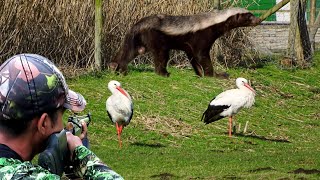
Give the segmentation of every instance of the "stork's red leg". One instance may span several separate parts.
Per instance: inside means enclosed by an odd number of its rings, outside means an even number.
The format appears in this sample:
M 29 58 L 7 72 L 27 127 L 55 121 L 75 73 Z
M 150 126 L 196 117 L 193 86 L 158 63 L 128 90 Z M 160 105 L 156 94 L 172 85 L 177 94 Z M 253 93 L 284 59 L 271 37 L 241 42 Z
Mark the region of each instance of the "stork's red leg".
M 117 124 L 117 122 L 115 123 L 116 125 L 117 134 L 119 134 L 118 122 Z
M 231 139 L 232 135 L 232 116 L 230 116 L 229 119 L 229 136 Z
M 116 122 L 117 136 L 118 134 L 119 147 L 122 148 L 122 143 L 121 139 L 122 127 L 124 126 L 120 125 Z
M 119 128 L 119 133 L 121 136 L 122 133 L 123 125 L 120 125 Z

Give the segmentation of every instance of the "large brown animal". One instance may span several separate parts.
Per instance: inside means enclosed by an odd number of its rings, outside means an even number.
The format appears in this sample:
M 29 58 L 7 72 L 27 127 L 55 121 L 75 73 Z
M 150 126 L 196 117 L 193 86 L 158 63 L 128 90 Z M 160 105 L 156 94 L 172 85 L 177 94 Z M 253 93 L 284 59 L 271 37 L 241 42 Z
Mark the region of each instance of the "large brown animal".
M 128 63 L 134 59 L 137 55 L 142 54 L 148 51 L 152 53 L 154 58 L 155 72 L 160 75 L 165 76 L 170 76 L 166 69 L 169 58 L 169 51 L 172 49 L 182 50 L 186 52 L 188 58 L 195 72 L 199 76 L 217 76 L 218 74 L 214 72 L 212 63 L 209 54 L 211 47 L 215 40 L 230 30 L 239 27 L 256 26 L 261 22 L 260 18 L 256 17 L 251 13 L 245 9 L 239 8 L 231 8 L 229 9 L 186 16 L 154 15 L 142 18 L 141 20 L 136 23 L 126 35 L 122 45 L 115 57 L 109 64 L 109 68 L 122 73 L 126 73 L 128 69 Z

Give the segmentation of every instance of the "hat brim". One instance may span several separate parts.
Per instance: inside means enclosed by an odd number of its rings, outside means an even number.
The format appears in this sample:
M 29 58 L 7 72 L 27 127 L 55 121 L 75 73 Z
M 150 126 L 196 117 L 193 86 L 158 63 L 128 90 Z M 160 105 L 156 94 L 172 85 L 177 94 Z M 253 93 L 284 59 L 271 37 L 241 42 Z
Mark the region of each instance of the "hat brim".
M 86 101 L 82 95 L 73 91 L 69 89 L 68 91 L 64 105 L 65 108 L 69 109 L 75 113 L 76 113 L 80 112 L 84 110 L 86 105 Z

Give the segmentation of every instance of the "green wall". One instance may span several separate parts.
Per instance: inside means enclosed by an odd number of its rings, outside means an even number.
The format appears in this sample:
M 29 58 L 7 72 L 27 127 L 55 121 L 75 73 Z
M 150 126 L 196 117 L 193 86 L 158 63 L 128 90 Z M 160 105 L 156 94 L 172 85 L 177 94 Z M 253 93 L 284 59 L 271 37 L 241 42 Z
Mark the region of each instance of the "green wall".
M 260 10 L 267 10 L 271 8 L 276 4 L 276 0 L 254 0 L 256 1 L 250 0 L 246 0 L 248 1 L 242 1 L 241 5 L 240 6 L 244 7 L 251 11 L 257 16 L 261 16 L 264 12 Z M 272 15 L 265 20 L 269 21 L 276 21 L 276 15 L 274 14 Z
M 251 11 L 257 16 L 261 16 L 264 12 L 262 11 L 272 8 L 275 4 L 276 6 L 276 0 L 244 0 L 240 2 L 239 6 L 246 8 Z M 276 21 L 276 17 L 275 12 L 274 14 L 267 18 L 266 21 Z M 309 18 L 310 6 L 310 1 L 308 0 L 307 9 L 307 19 Z M 320 0 L 317 0 L 317 13 L 319 13 L 320 9 Z
M 310 1 L 308 1 L 307 6 L 307 20 L 309 20 L 310 12 Z M 316 0 L 316 9 L 317 15 L 319 13 L 320 9 L 320 1 L 318 0 Z

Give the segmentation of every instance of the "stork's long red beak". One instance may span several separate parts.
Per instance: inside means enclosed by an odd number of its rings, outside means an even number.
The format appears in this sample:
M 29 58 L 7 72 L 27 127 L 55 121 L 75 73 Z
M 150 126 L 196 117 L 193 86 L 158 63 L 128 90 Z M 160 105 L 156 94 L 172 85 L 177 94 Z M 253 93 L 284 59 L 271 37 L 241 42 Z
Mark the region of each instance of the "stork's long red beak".
M 117 86 L 116 89 L 120 91 L 121 93 L 127 97 L 128 97 L 128 95 L 121 87 Z
M 257 93 L 255 91 L 249 84 L 245 83 L 244 82 L 244 86 L 251 90 L 253 93 Z

